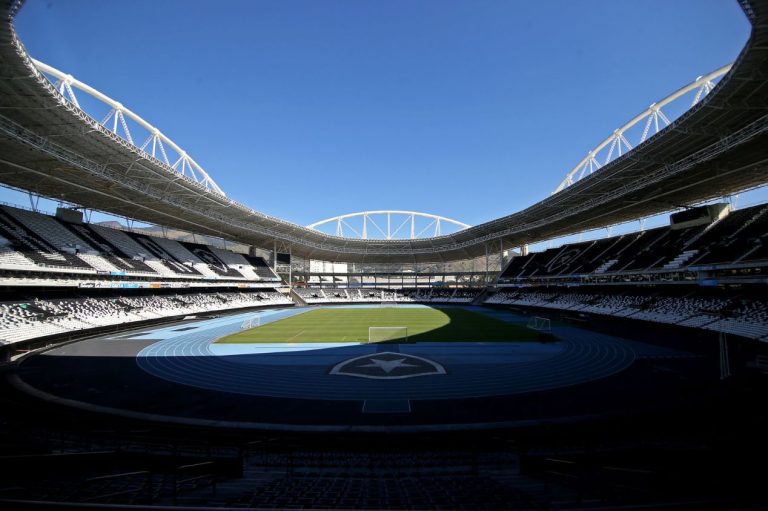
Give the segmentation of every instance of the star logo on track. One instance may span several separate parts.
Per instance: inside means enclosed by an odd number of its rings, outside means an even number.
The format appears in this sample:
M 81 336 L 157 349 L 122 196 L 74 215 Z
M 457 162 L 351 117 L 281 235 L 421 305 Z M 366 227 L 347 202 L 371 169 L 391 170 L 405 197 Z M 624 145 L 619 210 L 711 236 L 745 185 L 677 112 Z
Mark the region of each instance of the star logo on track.
M 438 363 L 428 359 L 407 354 L 391 352 L 381 352 L 348 359 L 338 364 L 331 369 L 330 374 L 350 376 L 373 379 L 401 379 L 419 376 L 446 374 L 444 367 Z
M 370 364 L 359 366 L 362 367 L 378 367 L 382 369 L 387 374 L 391 373 L 394 369 L 402 367 L 417 367 L 417 364 L 409 364 L 404 362 L 405 358 L 401 358 L 396 360 L 385 360 L 372 358 Z

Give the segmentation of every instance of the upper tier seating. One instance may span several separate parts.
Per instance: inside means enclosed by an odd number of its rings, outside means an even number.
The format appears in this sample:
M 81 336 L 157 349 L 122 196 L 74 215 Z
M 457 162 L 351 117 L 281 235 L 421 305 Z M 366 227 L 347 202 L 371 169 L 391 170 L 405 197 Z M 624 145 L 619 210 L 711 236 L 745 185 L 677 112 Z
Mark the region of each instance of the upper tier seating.
M 134 258 L 123 252 L 97 231 L 95 230 L 95 226 L 84 224 L 64 224 L 64 226 L 74 232 L 81 238 L 88 241 L 89 245 L 98 251 L 98 255 L 115 267 L 117 271 L 128 274 L 145 275 L 157 275 L 156 271 L 139 258 Z
M 15 250 L 11 241 L 0 235 L 0 267 L 9 268 L 21 268 L 33 266 L 34 264 L 29 258 L 25 257 L 22 253 Z
M 280 279 L 262 258 L 246 256 L 196 243 L 187 243 L 91 224 L 69 223 L 47 215 L 7 206 L 0 206 L 0 270 L 28 270 L 61 273 L 108 274 L 161 278 L 173 278 L 241 280 L 265 280 L 278 283 Z
M 764 261 L 768 260 L 768 204 L 735 211 L 723 219 L 708 225 L 701 225 L 685 229 L 675 229 L 665 227 L 593 241 L 569 244 L 526 255 L 512 258 L 500 276 L 500 281 L 523 280 L 530 278 L 581 275 L 598 275 L 616 272 L 674 271 L 705 265 Z
M 131 237 L 147 252 L 155 259 L 160 261 L 166 268 L 176 275 L 188 277 L 199 277 L 206 274 L 201 272 L 193 266 L 195 262 L 200 263 L 198 259 L 181 246 L 178 242 L 174 242 L 160 238 L 132 233 L 126 233 Z
M 250 280 L 258 280 L 259 278 L 254 269 L 246 258 L 241 254 L 222 249 L 215 247 L 209 247 L 212 252 L 225 264 L 230 268 L 235 270 L 247 279 Z
M 766 246 L 768 242 L 768 206 L 764 206 L 737 211 L 731 214 L 693 244 L 693 248 L 698 249 L 702 256 L 691 262 L 691 264 L 701 265 L 763 259 L 767 257 Z
M 258 277 L 261 279 L 273 281 L 280 281 L 280 279 L 272 269 L 266 262 L 263 258 L 254 256 L 247 255 L 249 256 L 244 256 L 247 260 L 252 266 Z
M 160 276 L 169 277 L 175 277 L 177 274 L 161 261 L 161 258 L 136 241 L 128 232 L 92 224 L 91 229 L 128 257 L 135 260 L 143 262 L 149 268 Z
M 37 266 L 45 268 L 50 267 L 65 269 L 90 269 L 89 265 L 74 255 L 78 247 L 71 244 L 72 238 L 63 238 L 68 241 L 62 241 L 62 237 L 52 233 L 57 230 L 46 224 L 41 233 L 10 213 L 23 211 L 3 206 L 0 210 L 0 235 L 13 245 L 13 249 L 19 252 L 27 259 L 32 262 L 32 267 Z M 84 247 L 84 242 L 77 240 L 74 244 Z M 32 222 L 35 227 L 40 227 L 38 223 Z M 52 220 L 49 216 L 44 218 Z
M 209 247 L 205 245 L 192 243 L 178 243 L 184 248 L 194 255 L 200 263 L 195 263 L 195 267 L 202 272 L 205 267 L 216 276 L 239 279 L 244 277 L 244 275 L 228 265 L 220 256 Z

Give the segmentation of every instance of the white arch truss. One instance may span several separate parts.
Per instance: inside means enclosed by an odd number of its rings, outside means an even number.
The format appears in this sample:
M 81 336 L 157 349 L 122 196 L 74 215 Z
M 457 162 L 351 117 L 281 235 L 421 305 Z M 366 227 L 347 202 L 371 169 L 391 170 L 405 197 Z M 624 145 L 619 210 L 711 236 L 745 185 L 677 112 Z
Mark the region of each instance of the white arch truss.
M 341 215 L 325 219 L 306 226 L 317 231 L 320 226 L 330 226 L 335 228 L 335 236 L 360 239 L 416 239 L 432 237 L 448 234 L 447 230 L 455 232 L 469 228 L 468 224 L 442 216 L 422 212 L 398 210 L 374 210 Z
M 697 104 L 701 99 L 714 89 L 716 82 L 730 70 L 733 64 L 729 64 L 700 77 L 661 100 L 652 104 L 644 111 L 634 117 L 628 122 L 616 130 L 592 150 L 574 167 L 568 172 L 563 180 L 552 193 L 557 193 L 586 176 L 600 170 L 604 166 L 620 156 L 638 146 L 673 122 L 661 109 L 675 102 L 671 109 L 676 106 L 680 111 L 678 116 Z M 677 101 L 686 96 L 691 97 L 691 102 L 687 106 L 681 101 Z
M 175 172 L 191 179 L 212 191 L 225 195 L 221 189 L 202 167 L 174 142 L 137 114 L 101 92 L 65 73 L 40 61 L 32 59 L 34 66 L 51 81 L 59 92 L 61 101 L 71 104 L 112 132 L 125 140 L 147 155 L 154 158 Z M 110 108 L 108 112 L 101 120 L 84 110 L 75 92 L 76 89 Z

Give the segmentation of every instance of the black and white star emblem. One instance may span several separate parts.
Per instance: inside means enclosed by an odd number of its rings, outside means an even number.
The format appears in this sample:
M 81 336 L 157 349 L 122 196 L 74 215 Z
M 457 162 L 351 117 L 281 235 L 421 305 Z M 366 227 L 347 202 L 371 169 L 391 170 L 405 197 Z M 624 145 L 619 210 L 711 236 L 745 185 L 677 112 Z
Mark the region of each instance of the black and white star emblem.
M 348 359 L 338 364 L 331 369 L 330 374 L 335 375 L 343 375 L 374 379 L 400 379 L 421 376 L 446 374 L 444 367 L 438 363 L 421 357 L 401 353 L 389 352 L 381 352 Z

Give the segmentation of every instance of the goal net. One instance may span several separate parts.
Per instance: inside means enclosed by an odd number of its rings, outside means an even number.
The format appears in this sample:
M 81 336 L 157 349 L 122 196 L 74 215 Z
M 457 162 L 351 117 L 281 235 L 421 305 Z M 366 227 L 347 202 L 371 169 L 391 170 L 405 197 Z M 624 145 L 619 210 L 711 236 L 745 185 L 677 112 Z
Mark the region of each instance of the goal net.
M 528 328 L 534 330 L 542 332 L 551 332 L 551 326 L 549 318 L 536 317 L 532 317 L 529 321 L 527 325 Z
M 401 327 L 369 327 L 369 335 L 368 342 L 373 343 L 391 341 L 396 341 L 407 342 L 408 337 L 407 328 L 403 326 Z
M 260 326 L 260 316 L 255 316 L 245 319 L 241 325 L 241 330 L 245 330 L 253 328 Z

